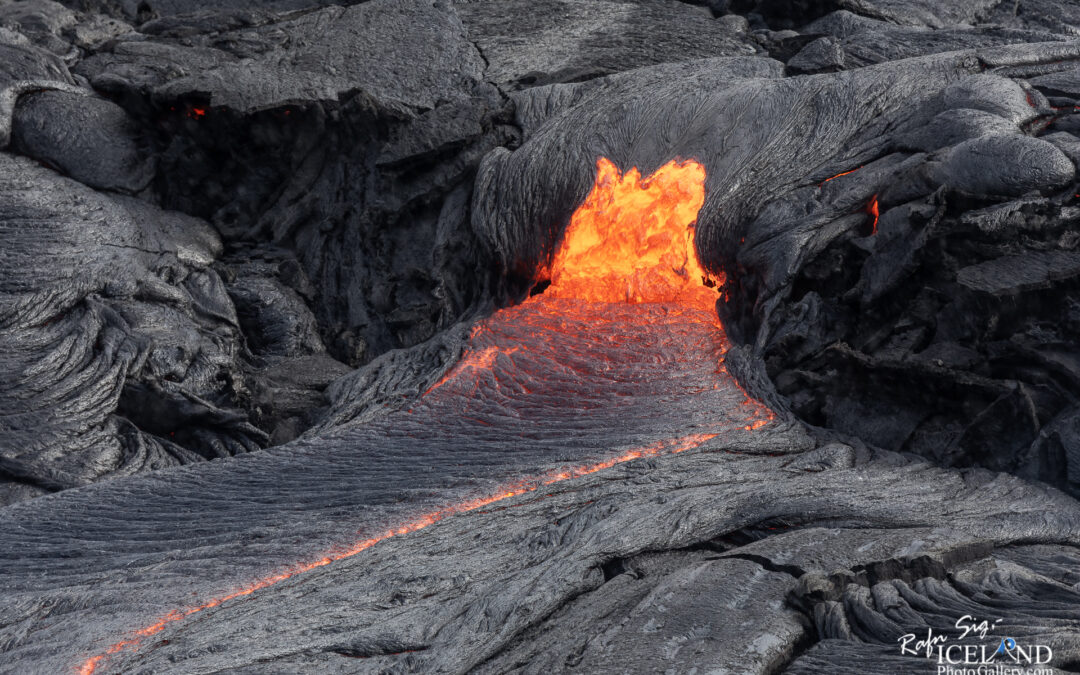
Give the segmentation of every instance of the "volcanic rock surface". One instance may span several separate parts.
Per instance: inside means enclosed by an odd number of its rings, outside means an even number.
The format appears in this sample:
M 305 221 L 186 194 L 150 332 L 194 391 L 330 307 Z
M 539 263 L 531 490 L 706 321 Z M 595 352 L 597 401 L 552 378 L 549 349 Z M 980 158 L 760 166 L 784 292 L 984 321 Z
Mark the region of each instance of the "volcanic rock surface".
M 351 3 L 310 0 L 0 0 L 0 673 L 693 673 L 932 673 L 937 663 L 900 648 L 905 635 L 951 635 L 964 615 L 997 622 L 982 643 L 1046 646 L 1058 673 L 1080 669 L 1080 186 L 1080 3 L 1046 0 L 703 0 L 373 0 Z

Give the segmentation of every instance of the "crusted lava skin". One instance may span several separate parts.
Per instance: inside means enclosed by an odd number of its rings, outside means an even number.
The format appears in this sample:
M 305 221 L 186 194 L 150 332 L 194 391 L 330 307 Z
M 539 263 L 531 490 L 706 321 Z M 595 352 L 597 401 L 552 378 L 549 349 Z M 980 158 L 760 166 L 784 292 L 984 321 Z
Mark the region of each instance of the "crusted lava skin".
M 933 664 L 898 648 L 901 635 L 947 634 L 963 614 L 999 621 L 994 634 L 1053 648 L 1055 668 L 1080 664 L 1080 503 L 1080 350 L 1078 346 L 1080 99 L 1080 8 L 1074 2 L 673 0 L 377 0 L 345 6 L 310 0 L 70 0 L 0 3 L 0 615 L 0 673 L 552 673 L 927 673 Z M 694 167 L 693 264 L 662 256 L 668 279 L 709 282 L 685 301 L 599 304 L 558 288 L 568 230 L 604 180 L 642 181 L 669 166 Z

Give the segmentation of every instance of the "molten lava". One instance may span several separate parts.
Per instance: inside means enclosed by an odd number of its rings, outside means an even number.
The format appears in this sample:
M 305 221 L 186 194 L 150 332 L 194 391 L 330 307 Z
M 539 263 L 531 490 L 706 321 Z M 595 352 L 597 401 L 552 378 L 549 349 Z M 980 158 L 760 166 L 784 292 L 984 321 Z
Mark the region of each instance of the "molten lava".
M 571 298 L 600 302 L 669 303 L 695 306 L 712 312 L 718 297 L 717 284 L 712 282 L 698 261 L 694 245 L 694 225 L 704 201 L 706 173 L 703 165 L 693 160 L 681 162 L 672 160 L 644 180 L 636 167 L 624 174 L 608 159 L 600 158 L 597 163 L 597 176 L 591 192 L 574 214 L 551 267 L 552 283 L 545 293 L 548 297 Z
M 387 416 L 385 424 L 396 433 L 457 446 L 493 442 L 499 456 L 525 445 L 532 461 L 549 444 L 561 455 L 569 446 L 600 453 L 535 475 L 509 480 L 491 493 L 450 503 L 301 562 L 188 607 L 171 611 L 79 664 L 79 675 L 92 675 L 110 656 L 138 649 L 145 640 L 195 615 L 360 553 L 389 538 L 413 533 L 448 518 L 644 457 L 681 453 L 720 435 L 757 430 L 775 419 L 774 413 L 746 395 L 725 370 L 722 357 L 728 345 L 714 310 L 719 291 L 698 262 L 693 241 L 696 217 L 704 201 L 705 168 L 694 160 L 669 162 L 645 179 L 635 167 L 623 175 L 609 160 L 601 158 L 593 190 L 575 214 L 552 264 L 552 283 L 545 293 L 499 312 L 475 325 L 462 358 L 401 417 Z M 633 444 L 612 443 L 613 428 L 643 440 Z M 383 432 L 376 421 L 365 430 L 375 445 Z
M 819 188 L 824 186 L 827 183 L 840 177 L 852 174 L 859 170 L 863 168 L 863 166 L 856 167 L 857 168 L 842 172 L 827 178 L 817 185 Z

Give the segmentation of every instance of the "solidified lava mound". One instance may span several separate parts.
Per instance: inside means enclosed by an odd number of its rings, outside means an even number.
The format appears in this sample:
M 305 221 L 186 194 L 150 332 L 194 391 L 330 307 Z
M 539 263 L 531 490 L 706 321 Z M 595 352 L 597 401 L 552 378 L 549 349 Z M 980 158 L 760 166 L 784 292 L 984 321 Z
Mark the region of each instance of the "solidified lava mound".
M 930 673 L 941 665 L 1080 670 L 1080 183 L 1080 3 L 1045 0 L 707 0 L 325 0 L 0 0 L 0 673 Z

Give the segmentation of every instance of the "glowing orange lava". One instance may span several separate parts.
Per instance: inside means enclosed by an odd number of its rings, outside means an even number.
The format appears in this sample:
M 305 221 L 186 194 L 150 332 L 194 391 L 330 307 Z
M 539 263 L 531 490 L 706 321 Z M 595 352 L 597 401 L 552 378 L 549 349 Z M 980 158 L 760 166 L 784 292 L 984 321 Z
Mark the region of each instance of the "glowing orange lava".
M 833 180 L 841 177 L 847 175 L 851 174 L 863 168 L 863 166 L 856 167 L 857 168 L 839 173 L 831 177 L 827 178 L 818 185 L 819 188 L 823 186 L 827 183 Z
M 713 312 L 718 295 L 717 284 L 705 285 L 708 275 L 698 261 L 694 245 L 694 225 L 704 200 L 706 174 L 703 165 L 693 160 L 668 162 L 644 180 L 636 167 L 624 174 L 607 158 L 597 160 L 597 175 L 591 193 L 573 215 L 551 268 L 551 285 L 544 293 L 550 297 L 573 298 L 599 302 L 672 303 L 696 306 Z
M 876 234 L 877 232 L 880 213 L 878 197 L 875 193 L 867 207 L 867 213 L 873 217 L 871 234 Z

